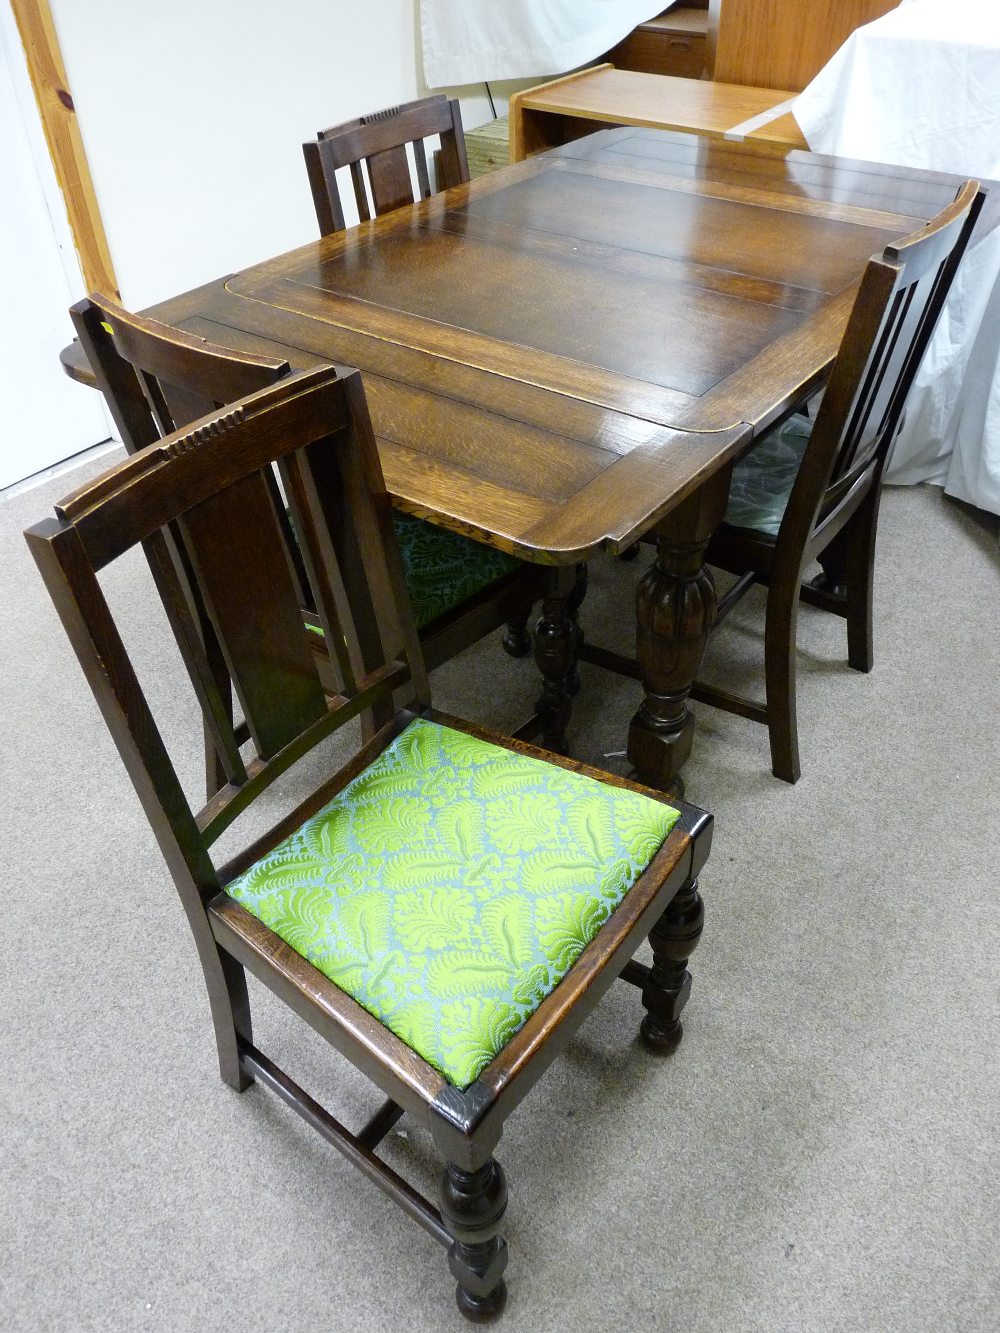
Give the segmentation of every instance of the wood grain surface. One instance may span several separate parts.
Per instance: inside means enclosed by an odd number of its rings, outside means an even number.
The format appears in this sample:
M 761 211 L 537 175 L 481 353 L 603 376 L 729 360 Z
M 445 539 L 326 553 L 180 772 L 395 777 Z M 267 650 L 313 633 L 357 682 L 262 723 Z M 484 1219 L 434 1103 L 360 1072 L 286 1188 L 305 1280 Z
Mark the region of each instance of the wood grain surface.
M 911 232 L 953 197 L 956 181 L 948 175 L 842 161 L 775 147 L 627 127 L 605 131 L 175 298 L 151 311 L 160 319 L 243 351 L 282 356 L 298 367 L 324 362 L 361 367 L 390 492 L 399 506 L 542 563 L 572 563 L 602 547 L 621 550 L 742 452 L 753 437 L 821 383 L 835 353 L 864 263 L 889 242 Z
M 520 161 L 532 154 L 582 136 L 593 128 L 590 122 L 640 126 L 723 137 L 735 127 L 785 102 L 795 93 L 777 88 L 763 88 L 623 69 L 602 65 L 514 94 L 510 102 L 511 162 Z M 794 121 L 771 133 L 780 142 L 804 149 L 807 145 Z
M 629 127 L 598 133 L 182 295 L 150 312 L 165 322 L 239 350 L 287 359 L 294 368 L 327 363 L 361 368 L 387 485 L 396 506 L 539 563 L 572 568 L 602 548 L 618 553 L 654 530 L 659 552 L 653 581 L 637 599 L 637 637 L 645 697 L 631 726 L 628 757 L 645 782 L 677 791 L 694 732 L 686 702 L 714 613 L 715 593 L 702 556 L 725 510 L 731 466 L 757 436 L 822 384 L 837 352 L 866 261 L 937 214 L 956 195 L 956 177 L 842 160 L 780 147 Z M 996 205 L 986 205 L 980 229 L 996 225 Z
M 722 0 L 711 0 L 709 11 L 709 47 L 714 49 L 714 78 L 721 81 L 759 86 L 803 89 L 858 26 L 873 21 L 898 6 L 898 0 Z
M 51 10 L 47 0 L 11 0 L 11 7 L 24 47 L 25 57 L 47 144 L 65 204 L 85 283 L 91 288 L 117 296 L 117 282 L 74 103 L 70 90 Z

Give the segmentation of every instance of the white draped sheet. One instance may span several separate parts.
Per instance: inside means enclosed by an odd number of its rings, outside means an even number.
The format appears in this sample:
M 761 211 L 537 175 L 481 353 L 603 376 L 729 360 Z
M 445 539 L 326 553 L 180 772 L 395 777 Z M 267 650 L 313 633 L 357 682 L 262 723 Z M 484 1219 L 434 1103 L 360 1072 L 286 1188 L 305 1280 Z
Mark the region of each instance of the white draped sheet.
M 641 22 L 663 11 L 667 4 L 653 0 L 420 0 L 420 17 L 425 81 L 429 88 L 450 87 L 482 81 L 546 76 L 570 70 L 606 52 Z
M 1000 179 L 1000 3 L 996 0 L 904 0 L 898 9 L 856 31 L 795 102 L 793 112 L 813 151 L 950 172 L 971 177 Z M 1000 232 L 997 228 L 969 249 L 908 402 L 906 418 L 886 478 L 899 484 L 929 481 L 944 485 L 948 493 L 1000 514 Z

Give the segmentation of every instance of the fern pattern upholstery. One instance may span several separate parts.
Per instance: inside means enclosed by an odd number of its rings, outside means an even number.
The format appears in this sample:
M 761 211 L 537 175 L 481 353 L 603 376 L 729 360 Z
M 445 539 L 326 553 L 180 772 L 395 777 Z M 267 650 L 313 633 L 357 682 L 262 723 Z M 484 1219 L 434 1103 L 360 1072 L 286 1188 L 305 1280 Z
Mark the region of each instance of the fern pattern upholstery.
M 441 615 L 520 567 L 522 563 L 512 556 L 410 515 L 397 512 L 392 519 L 399 544 L 417 627 L 422 628 Z
M 789 497 L 810 437 L 812 422 L 801 415 L 794 415 L 779 427 L 766 433 L 761 439 L 734 467 L 725 519 L 731 526 L 750 529 L 777 536 Z
M 225 887 L 228 893 L 388 1027 L 458 1088 L 467 1088 L 555 987 L 646 867 L 679 817 L 678 810 L 643 794 L 606 785 L 424 719 L 413 721 L 365 771 L 270 853 Z

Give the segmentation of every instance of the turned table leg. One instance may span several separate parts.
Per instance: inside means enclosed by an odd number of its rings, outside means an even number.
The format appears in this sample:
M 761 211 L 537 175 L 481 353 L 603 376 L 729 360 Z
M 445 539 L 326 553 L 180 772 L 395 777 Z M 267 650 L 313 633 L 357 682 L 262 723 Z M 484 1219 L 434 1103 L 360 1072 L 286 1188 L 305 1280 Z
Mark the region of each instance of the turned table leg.
M 577 673 L 577 652 L 580 636 L 577 613 L 586 588 L 586 566 L 559 566 L 551 569 L 539 619 L 534 630 L 535 661 L 543 678 L 543 690 L 536 707 L 543 721 L 541 745 L 560 753 L 567 752 L 566 729 L 570 717 L 572 695 L 580 688 Z
M 636 593 L 636 655 L 646 696 L 630 725 L 627 755 L 642 783 L 681 795 L 684 791 L 680 772 L 691 751 L 695 721 L 686 703 L 704 652 L 717 607 L 714 580 L 703 560 L 708 543 L 725 512 L 731 469 L 725 468 L 664 517 L 657 528 L 657 558 L 641 580 Z

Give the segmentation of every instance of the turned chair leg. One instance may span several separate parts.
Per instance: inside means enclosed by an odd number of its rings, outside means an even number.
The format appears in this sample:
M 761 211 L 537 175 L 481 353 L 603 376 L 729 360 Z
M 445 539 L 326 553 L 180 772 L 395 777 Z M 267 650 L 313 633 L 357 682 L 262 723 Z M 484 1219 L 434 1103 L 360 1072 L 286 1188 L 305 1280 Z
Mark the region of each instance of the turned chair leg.
M 501 644 L 505 652 L 509 655 L 516 658 L 527 656 L 532 649 L 532 637 L 527 627 L 531 612 L 530 608 L 515 618 L 511 618 L 507 623 L 502 634 Z
M 466 1171 L 449 1162 L 442 1176 L 440 1200 L 442 1218 L 454 1240 L 449 1250 L 449 1269 L 457 1281 L 456 1300 L 460 1312 L 473 1322 L 485 1322 L 500 1316 L 505 1306 L 507 1291 L 503 1276 L 508 1260 L 507 1242 L 496 1233 L 507 1206 L 507 1192 L 505 1176 L 499 1164 L 492 1157 L 485 1165 L 473 1171 Z
M 692 980 L 687 964 L 700 939 L 704 923 L 704 908 L 696 878 L 682 887 L 650 932 L 649 940 L 654 956 L 653 965 L 642 991 L 642 1002 L 647 1011 L 640 1028 L 640 1035 L 647 1048 L 656 1054 L 665 1055 L 673 1052 L 681 1040 L 683 1029 L 680 1016 L 690 996 Z
M 575 643 L 577 648 L 584 642 L 583 630 L 579 623 L 579 613 L 587 593 L 589 582 L 589 566 L 585 561 L 575 566 L 575 584 L 568 600 L 569 610 L 575 626 Z M 567 686 L 571 694 L 575 696 L 581 688 L 581 680 L 578 669 L 578 663 L 574 659 L 574 665 Z

